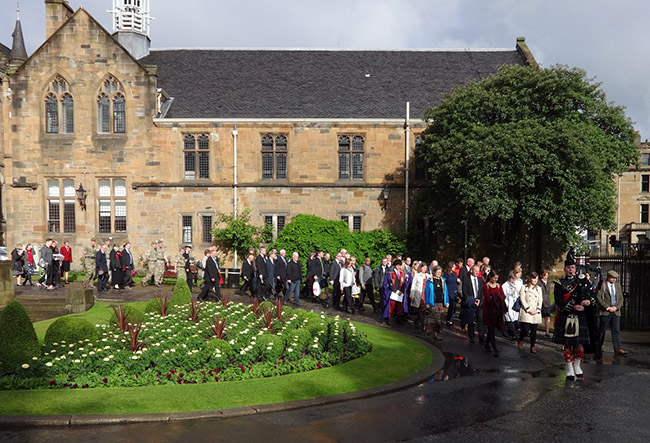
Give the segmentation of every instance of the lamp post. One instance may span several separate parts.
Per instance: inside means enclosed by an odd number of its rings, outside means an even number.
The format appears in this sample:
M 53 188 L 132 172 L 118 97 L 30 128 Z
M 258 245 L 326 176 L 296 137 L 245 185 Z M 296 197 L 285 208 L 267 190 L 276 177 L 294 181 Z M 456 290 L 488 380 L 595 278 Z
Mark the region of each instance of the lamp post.
M 78 189 L 76 191 L 77 199 L 79 203 L 80 207 L 81 210 L 85 211 L 86 209 L 86 203 L 87 191 L 84 189 L 82 184 L 80 184 Z

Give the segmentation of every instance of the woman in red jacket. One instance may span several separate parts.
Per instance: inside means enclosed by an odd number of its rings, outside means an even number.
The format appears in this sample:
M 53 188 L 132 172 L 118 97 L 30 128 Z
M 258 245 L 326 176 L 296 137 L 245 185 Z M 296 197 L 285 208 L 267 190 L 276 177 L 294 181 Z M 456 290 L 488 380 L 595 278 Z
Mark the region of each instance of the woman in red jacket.
M 65 240 L 64 245 L 60 250 L 60 254 L 61 253 L 63 257 L 62 262 L 62 266 L 61 270 L 64 274 L 65 284 L 69 284 L 69 276 L 70 266 L 73 260 L 72 257 L 72 251 L 67 240 L 66 242 Z
M 504 315 L 507 311 L 504 292 L 501 286 L 498 282 L 498 274 L 491 270 L 487 278 L 487 282 L 483 288 L 483 296 L 484 300 L 483 309 L 483 319 L 484 325 L 488 328 L 487 339 L 485 350 L 489 352 L 491 344 L 496 358 L 499 354 L 496 344 L 495 331 L 497 327 L 501 332 L 505 331 Z

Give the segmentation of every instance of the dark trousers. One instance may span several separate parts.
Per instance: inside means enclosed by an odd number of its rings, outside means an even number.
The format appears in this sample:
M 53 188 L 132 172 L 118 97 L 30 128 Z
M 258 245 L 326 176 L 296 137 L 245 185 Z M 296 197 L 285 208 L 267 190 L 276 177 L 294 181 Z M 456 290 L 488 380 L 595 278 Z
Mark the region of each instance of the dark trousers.
M 340 283 L 336 282 L 334 282 L 333 288 L 333 292 L 331 298 L 331 306 L 337 309 L 340 307 L 341 292 L 340 287 Z
M 241 287 L 240 292 L 241 297 L 246 295 L 247 288 L 249 292 L 251 297 L 255 296 L 256 292 L 254 287 L 254 283 L 253 281 L 244 279 L 244 283 Z
M 355 310 L 354 303 L 351 291 L 352 291 L 352 287 L 350 286 L 348 287 L 344 287 L 343 289 L 344 303 L 344 310 L 354 312 Z
M 475 333 L 474 322 L 471 322 L 467 324 L 468 335 L 471 341 L 473 342 L 475 338 Z
M 217 300 L 221 300 L 220 291 L 219 280 L 215 278 L 215 282 L 210 280 L 206 281 L 198 297 L 198 300 L 207 300 L 209 291 L 214 288 Z
M 186 282 L 191 292 L 193 288 L 193 275 L 191 271 L 192 270 L 186 270 Z
M 507 336 L 513 339 L 516 338 L 516 323 L 518 322 L 505 322 L 506 329 L 505 334 Z
M 530 330 L 530 341 L 531 347 L 534 347 L 536 343 L 537 329 L 537 325 L 535 324 L 520 322 L 520 336 L 519 341 L 523 341 Z
M 261 301 L 265 299 L 265 295 L 267 292 L 267 286 L 268 286 L 265 280 L 261 280 L 258 275 L 256 282 L 256 294 L 257 298 Z
M 620 316 L 618 316 L 614 313 L 610 313 L 605 316 L 600 316 L 599 335 L 599 342 L 601 349 L 604 342 L 606 332 L 608 327 L 610 326 L 614 352 L 618 352 L 621 348 L 620 335 Z
M 108 282 L 109 278 L 109 276 L 108 272 L 104 272 L 103 274 L 99 275 L 98 276 L 98 280 L 97 287 L 98 291 L 104 291 L 106 290 L 106 286 Z
M 381 287 L 377 289 L 379 302 L 379 312 L 382 313 L 383 313 L 385 308 L 384 303 L 384 292 L 383 287 Z
M 124 275 L 123 278 L 124 278 L 123 282 L 123 286 L 126 287 L 130 287 L 134 285 L 133 282 L 131 275 L 131 268 L 129 267 L 124 271 Z
M 456 308 L 456 302 L 454 297 L 450 297 L 449 303 L 449 307 L 446 316 L 446 320 L 447 322 L 451 322 Z
M 495 330 L 495 326 L 488 326 L 487 329 L 487 341 L 485 346 L 487 350 L 491 344 L 492 347 L 494 352 L 498 354 L 498 350 L 496 345 Z
M 477 319 L 478 329 L 479 341 L 483 342 L 485 339 L 486 332 L 486 328 L 483 322 L 483 310 L 480 306 L 477 310 Z
M 372 284 L 367 284 L 364 290 L 362 287 L 360 294 L 360 300 L 359 305 L 360 309 L 364 309 L 363 307 L 366 297 L 370 300 L 371 306 L 373 307 L 373 311 L 377 311 L 377 306 L 375 301 L 374 298 L 374 292 Z

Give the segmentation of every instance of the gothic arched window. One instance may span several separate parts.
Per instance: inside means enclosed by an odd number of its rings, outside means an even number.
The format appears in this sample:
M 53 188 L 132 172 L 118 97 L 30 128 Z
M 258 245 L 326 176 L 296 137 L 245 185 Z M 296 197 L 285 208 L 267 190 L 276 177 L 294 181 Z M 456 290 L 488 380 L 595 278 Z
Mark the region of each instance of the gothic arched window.
M 97 103 L 97 132 L 101 134 L 105 134 L 116 133 L 114 134 L 126 133 L 126 104 L 124 91 L 120 82 L 112 76 L 110 76 L 104 80 L 98 96 Z
M 69 89 L 67 81 L 58 75 L 49 83 L 45 101 L 45 129 L 47 134 L 57 134 L 60 132 L 64 134 L 70 134 L 74 133 L 74 101 Z

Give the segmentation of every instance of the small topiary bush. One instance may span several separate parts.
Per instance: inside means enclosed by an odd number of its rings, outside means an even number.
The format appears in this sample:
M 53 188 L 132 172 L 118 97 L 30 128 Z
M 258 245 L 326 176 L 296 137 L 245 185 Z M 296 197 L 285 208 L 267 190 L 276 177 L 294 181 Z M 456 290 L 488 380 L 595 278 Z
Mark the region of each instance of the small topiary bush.
M 182 279 L 177 279 L 174 287 L 172 293 L 172 305 L 187 305 L 192 299 L 192 295 L 186 280 Z
M 74 343 L 88 339 L 93 341 L 98 339 L 98 333 L 96 327 L 88 321 L 84 319 L 75 317 L 61 317 L 52 323 L 48 328 L 45 335 L 45 345 L 49 346 L 53 343 L 59 343 L 63 341 L 67 343 Z
M 0 314 L 0 373 L 12 373 L 22 370 L 21 366 L 32 364 L 33 358 L 40 356 L 40 346 L 34 328 L 27 312 L 21 303 L 14 300 L 7 304 L 3 311 Z

